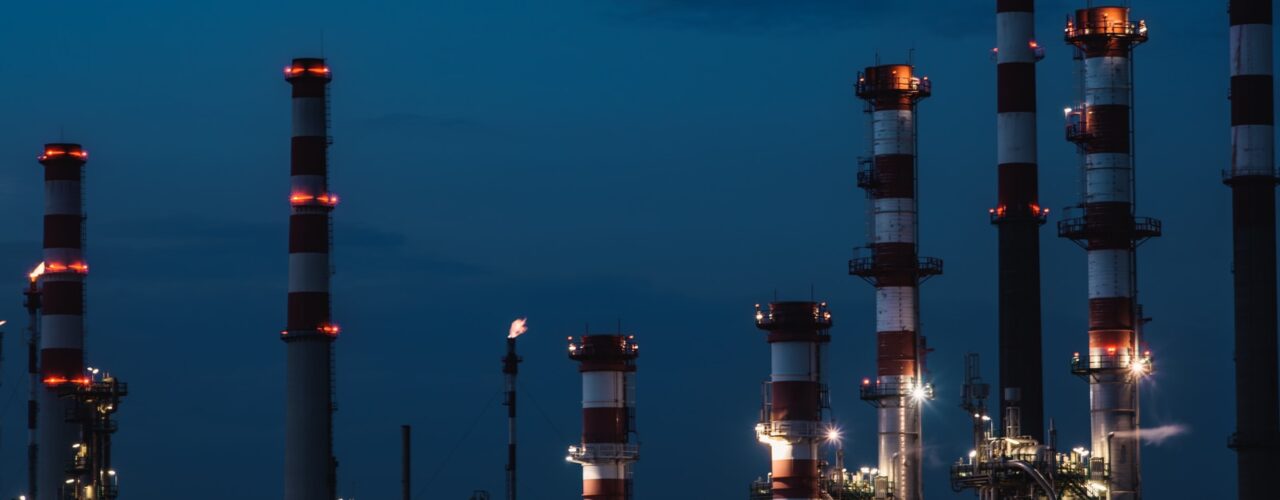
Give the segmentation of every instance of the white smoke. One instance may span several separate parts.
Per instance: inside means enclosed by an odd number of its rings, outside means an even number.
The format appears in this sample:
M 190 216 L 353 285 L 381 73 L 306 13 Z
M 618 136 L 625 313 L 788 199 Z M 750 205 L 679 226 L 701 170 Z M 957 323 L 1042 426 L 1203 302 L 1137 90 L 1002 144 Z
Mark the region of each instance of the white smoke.
M 1144 429 L 1137 431 L 1133 431 L 1119 432 L 1115 433 L 1115 437 L 1128 438 L 1139 436 L 1145 444 L 1158 446 L 1172 438 L 1190 432 L 1190 428 L 1181 424 L 1170 424 L 1157 427 Z

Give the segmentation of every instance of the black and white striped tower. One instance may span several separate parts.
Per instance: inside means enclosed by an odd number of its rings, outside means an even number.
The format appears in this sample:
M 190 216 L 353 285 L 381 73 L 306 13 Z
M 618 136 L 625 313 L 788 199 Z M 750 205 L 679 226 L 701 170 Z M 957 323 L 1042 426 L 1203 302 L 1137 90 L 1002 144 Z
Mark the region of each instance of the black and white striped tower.
M 1232 164 L 1224 179 L 1232 191 L 1235 300 L 1236 431 L 1230 443 L 1237 453 L 1240 499 L 1261 499 L 1273 496 L 1273 475 L 1280 466 L 1280 383 L 1277 372 L 1277 318 L 1275 189 L 1277 179 L 1274 162 L 1273 6 L 1271 0 L 1230 0 L 1230 71 L 1232 142 Z

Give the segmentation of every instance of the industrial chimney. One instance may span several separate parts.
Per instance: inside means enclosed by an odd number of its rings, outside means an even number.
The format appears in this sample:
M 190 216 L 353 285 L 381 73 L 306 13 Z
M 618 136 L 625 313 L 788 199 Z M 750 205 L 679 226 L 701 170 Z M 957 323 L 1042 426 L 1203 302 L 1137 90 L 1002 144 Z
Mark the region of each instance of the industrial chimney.
M 756 432 L 758 440 L 771 447 L 772 467 L 770 491 L 773 498 L 815 500 L 826 498 L 820 487 L 819 453 L 822 442 L 828 436 L 822 422 L 824 409 L 829 407 L 824 377 L 824 347 L 830 340 L 831 316 L 825 303 L 811 302 L 777 302 L 769 304 L 768 311 L 764 311 L 757 304 L 755 316 L 757 327 L 767 332 L 767 340 L 770 345 L 772 373 L 765 385 L 765 398 Z
M 330 70 L 322 58 L 298 58 L 285 68 L 285 79 L 292 85 L 293 107 L 293 133 L 291 149 L 291 211 L 289 227 L 289 266 L 287 327 L 282 333 L 287 355 L 286 381 L 285 500 L 336 499 L 336 462 L 332 443 L 334 402 L 333 395 L 333 343 L 340 331 L 330 315 L 330 275 L 331 213 L 338 199 L 329 191 L 327 178 L 328 116 L 327 86 L 331 79 Z
M 878 374 L 874 384 L 868 379 L 861 389 L 861 398 L 877 408 L 879 420 L 879 472 L 886 477 L 895 498 L 909 500 L 921 499 L 922 463 L 920 405 L 932 396 L 932 388 L 925 380 L 924 356 L 927 350 L 920 332 L 918 310 L 918 287 L 925 279 L 942 273 L 941 259 L 919 257 L 917 248 L 916 151 L 916 104 L 931 94 L 931 82 L 925 77 L 917 77 L 911 64 L 871 66 L 860 74 L 856 86 L 857 96 L 867 102 L 867 111 L 872 117 L 873 159 L 858 170 L 858 185 L 866 190 L 871 201 L 873 214 L 871 256 L 850 260 L 850 274 L 861 277 L 876 288 L 877 354 Z
M 1132 49 L 1147 40 L 1146 23 L 1131 21 L 1129 8 L 1110 6 L 1077 10 L 1065 29 L 1065 42 L 1076 47 L 1083 69 L 1083 103 L 1066 110 L 1068 139 L 1076 144 L 1083 157 L 1083 217 L 1061 220 L 1058 225 L 1059 236 L 1073 240 L 1087 250 L 1088 267 L 1089 339 L 1087 357 L 1075 356 L 1071 370 L 1089 383 L 1092 426 L 1091 471 L 1097 480 L 1105 478 L 1111 500 L 1140 498 L 1140 461 L 1138 431 L 1138 381 L 1151 370 L 1150 356 L 1141 349 L 1142 312 L 1137 300 L 1136 249 L 1143 241 L 1160 235 L 1161 225 L 1156 219 L 1134 217 L 1134 171 L 1132 151 Z
M 635 432 L 635 377 L 638 348 L 633 336 L 617 334 L 598 334 L 569 339 L 568 352 L 571 359 L 578 362 L 582 378 L 583 430 L 581 444 L 570 446 L 567 460 L 582 465 L 583 498 L 590 500 L 631 500 L 632 496 L 632 477 L 631 464 L 638 459 L 638 445 L 633 440 Z
M 1043 380 L 1041 327 L 1040 250 L 1039 228 L 1045 221 L 1049 210 L 1041 208 L 1038 198 L 1036 119 L 1036 62 L 1043 58 L 1043 51 L 1034 38 L 1034 0 L 997 0 L 996 12 L 998 205 L 990 211 L 991 222 L 998 230 L 999 377 L 1002 415 L 1008 413 L 1011 402 L 1003 398 L 1007 394 L 1019 394 L 1023 433 L 1043 442 Z
M 1229 4 L 1230 32 L 1230 84 L 1232 143 L 1232 165 L 1223 179 L 1232 191 L 1234 284 L 1235 288 L 1236 433 L 1231 437 L 1230 445 L 1238 454 L 1239 499 L 1259 499 L 1273 495 L 1275 470 L 1280 469 L 1280 383 L 1277 365 L 1277 314 L 1275 190 L 1277 179 L 1275 168 L 1272 4 L 1272 0 L 1231 0 Z
M 58 500 L 72 458 L 73 446 L 79 438 L 79 426 L 66 418 L 75 405 L 72 400 L 59 396 L 69 385 L 88 384 L 84 366 L 84 283 L 88 268 L 83 255 L 84 221 L 82 181 L 87 152 L 78 144 L 55 143 L 46 145 L 38 161 L 45 167 L 44 270 L 38 277 L 42 310 L 40 331 L 39 378 L 43 387 L 38 396 L 37 448 L 35 496 L 37 500 Z

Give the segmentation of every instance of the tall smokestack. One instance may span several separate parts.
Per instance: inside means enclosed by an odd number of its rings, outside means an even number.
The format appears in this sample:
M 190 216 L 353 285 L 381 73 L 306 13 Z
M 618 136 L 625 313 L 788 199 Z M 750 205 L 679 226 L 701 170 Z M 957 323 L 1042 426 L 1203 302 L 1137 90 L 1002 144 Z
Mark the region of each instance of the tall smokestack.
M 523 359 L 516 354 L 516 338 L 527 331 L 524 317 L 513 321 L 510 327 L 507 339 L 507 353 L 503 360 L 503 370 L 505 382 L 506 396 L 504 405 L 508 407 L 508 425 L 509 429 L 508 454 L 506 468 L 506 499 L 511 500 L 516 500 L 517 484 L 517 449 L 516 445 L 517 441 L 516 384 L 519 364 Z
M 1022 429 L 1027 434 L 1043 442 L 1043 411 L 1039 225 L 1044 224 L 1048 211 L 1040 207 L 1038 195 L 1036 120 L 1036 76 L 1035 63 L 1043 57 L 1043 51 L 1034 38 L 1034 0 L 996 0 L 998 206 L 991 210 L 991 220 L 998 232 L 999 375 L 1001 402 L 1000 415 L 1005 415 L 1011 402 L 1004 398 L 1011 388 L 1021 395 Z
M 825 497 L 820 487 L 819 456 L 821 441 L 826 438 L 822 422 L 823 409 L 827 407 L 823 370 L 825 362 L 824 347 L 830 340 L 831 316 L 825 303 L 811 302 L 778 302 L 770 304 L 767 313 L 757 305 L 755 315 L 757 327 L 768 332 L 767 340 L 770 345 L 772 370 L 760 422 L 756 427 L 757 439 L 771 447 L 772 465 L 771 486 L 772 498 L 818 500 Z
M 1073 371 L 1089 382 L 1092 425 L 1092 457 L 1110 470 L 1107 479 L 1111 500 L 1133 499 L 1140 496 L 1140 463 L 1138 431 L 1138 381 L 1150 368 L 1149 358 L 1140 348 L 1141 311 L 1136 298 L 1136 248 L 1143 240 L 1160 235 L 1160 223 L 1154 219 L 1134 217 L 1134 172 L 1131 141 L 1132 97 L 1132 48 L 1148 40 L 1145 23 L 1131 21 L 1128 8 L 1110 6 L 1077 10 L 1065 29 L 1065 41 L 1077 48 L 1077 57 L 1083 60 L 1083 103 L 1067 111 L 1069 140 L 1076 143 L 1083 157 L 1084 183 L 1083 217 L 1059 221 L 1059 236 L 1071 239 L 1085 248 L 1088 256 L 1089 346 L 1087 358 L 1073 360 Z
M 322 58 L 298 58 L 285 68 L 286 80 L 292 85 L 293 111 L 289 245 L 289 277 L 287 327 L 281 334 L 287 351 L 286 385 L 285 500 L 335 499 L 337 462 L 333 452 L 333 343 L 339 331 L 330 314 L 330 233 L 331 213 L 338 199 L 328 189 L 327 167 L 328 123 L 327 86 L 331 79 L 330 70 Z
M 635 377 L 638 348 L 633 336 L 601 334 L 569 339 L 569 357 L 578 362 L 582 378 L 583 432 L 581 444 L 569 447 L 568 460 L 582 465 L 583 481 L 583 498 L 590 500 L 628 500 L 632 498 L 632 475 L 631 464 L 638 459 L 638 445 L 631 441 L 635 432 Z
M 916 77 L 912 65 L 898 64 L 869 67 L 860 75 L 856 86 L 857 96 L 868 102 L 867 112 L 872 115 L 873 159 L 869 168 L 858 172 L 858 186 L 867 190 L 874 216 L 871 256 L 850 260 L 850 273 L 863 278 L 876 288 L 877 349 L 878 375 L 875 384 L 864 384 L 861 397 L 879 409 L 879 472 L 889 478 L 895 498 L 909 500 L 921 499 L 922 463 L 920 405 L 933 394 L 924 377 L 924 340 L 919 331 L 918 286 L 924 279 L 942 273 L 942 261 L 935 258 L 919 258 L 917 248 L 916 151 L 916 104 L 931 94 L 931 82 L 926 78 Z
M 58 395 L 69 384 L 88 384 L 84 368 L 84 282 L 88 269 L 83 254 L 84 220 L 82 182 L 87 154 L 79 144 L 55 143 L 46 145 L 38 161 L 45 167 L 44 272 L 39 278 L 42 307 L 39 364 L 39 375 L 43 387 L 38 396 L 37 500 L 55 500 L 64 482 L 72 456 L 72 446 L 79 439 L 79 426 L 67 420 L 68 412 L 73 409 L 74 402 Z
M 1224 180 L 1232 190 L 1234 247 L 1236 398 L 1237 429 L 1231 440 L 1231 447 L 1237 451 L 1240 499 L 1259 499 L 1271 495 L 1274 472 L 1280 468 L 1280 383 L 1277 373 L 1277 328 L 1276 247 L 1274 137 L 1272 1 L 1268 0 L 1230 0 L 1230 47 L 1232 143 L 1232 165 Z

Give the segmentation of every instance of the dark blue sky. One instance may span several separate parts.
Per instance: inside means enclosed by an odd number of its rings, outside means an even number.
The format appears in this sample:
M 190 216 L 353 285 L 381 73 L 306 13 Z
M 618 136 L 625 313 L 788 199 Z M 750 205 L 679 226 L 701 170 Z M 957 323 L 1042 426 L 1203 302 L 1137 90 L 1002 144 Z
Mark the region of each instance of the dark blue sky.
M 946 259 L 947 274 L 926 284 L 921 305 L 939 397 L 926 412 L 927 494 L 947 498 L 946 464 L 968 451 L 968 421 L 957 407 L 965 351 L 983 352 L 988 380 L 995 378 L 995 234 L 985 211 L 995 201 L 993 2 L 822 0 L 307 1 L 75 1 L 10 4 L 0 25 L 0 121 L 1 277 L 11 296 L 0 304 L 6 327 L 0 496 L 18 491 L 25 452 L 21 290 L 25 272 L 39 260 L 41 207 L 40 145 L 64 137 L 87 145 L 89 163 L 89 358 L 131 383 L 115 452 L 124 490 L 130 498 L 272 498 L 280 495 L 286 253 L 290 92 L 280 70 L 293 57 L 325 53 L 333 66 L 333 187 L 344 199 L 336 214 L 335 316 L 345 330 L 339 342 L 337 442 L 341 495 L 362 499 L 391 498 L 398 489 L 398 425 L 415 425 L 417 498 L 464 499 L 474 488 L 501 492 L 505 434 L 498 399 L 502 339 L 511 317 L 529 315 L 531 332 L 523 339 L 523 486 L 527 498 L 569 498 L 579 493 L 579 469 L 561 459 L 579 431 L 579 383 L 562 341 L 588 324 L 611 330 L 619 319 L 641 342 L 639 427 L 644 450 L 635 485 L 639 498 L 668 498 L 671 486 L 701 498 L 740 498 L 748 481 L 768 471 L 768 452 L 752 435 L 769 350 L 752 323 L 751 305 L 773 297 L 806 298 L 812 285 L 835 313 L 829 382 L 855 465 L 874 459 L 874 411 L 856 399 L 856 381 L 874 372 L 873 289 L 844 272 L 851 247 L 866 243 L 866 200 L 854 184 L 855 158 L 866 153 L 866 119 L 850 87 L 860 67 L 905 59 L 912 46 L 917 67 L 935 81 L 935 96 L 920 107 L 921 252 Z M 1224 446 L 1233 426 L 1229 194 L 1219 180 L 1229 161 L 1226 2 L 1138 1 L 1134 14 L 1149 21 L 1151 41 L 1137 52 L 1139 214 L 1163 218 L 1166 236 L 1143 247 L 1140 281 L 1159 369 L 1143 401 L 1144 425 L 1183 424 L 1191 432 L 1144 451 L 1146 490 L 1153 499 L 1234 495 L 1234 455 Z M 1068 372 L 1067 358 L 1086 345 L 1085 255 L 1046 227 L 1043 237 L 1047 413 L 1057 418 L 1063 445 L 1087 443 L 1087 388 Z M 1074 100 L 1071 52 L 1059 39 L 1065 14 L 1085 2 L 1039 1 L 1039 33 L 1049 55 L 1039 66 L 1041 199 L 1056 212 L 1078 200 L 1078 157 L 1062 137 L 1060 109 Z

